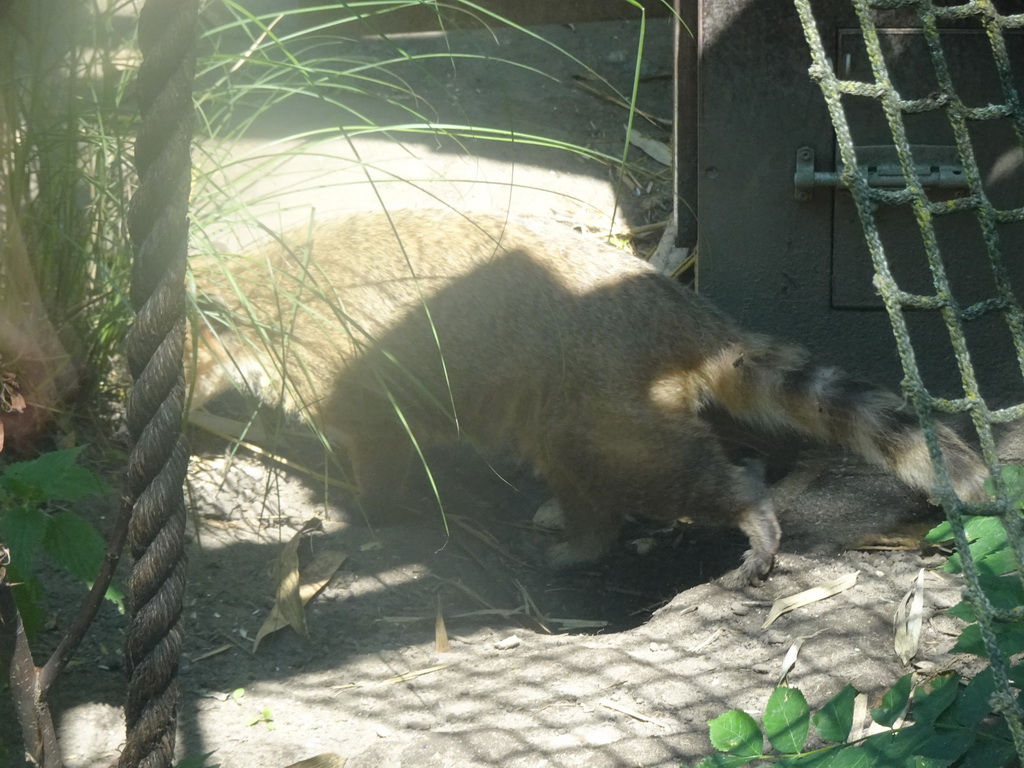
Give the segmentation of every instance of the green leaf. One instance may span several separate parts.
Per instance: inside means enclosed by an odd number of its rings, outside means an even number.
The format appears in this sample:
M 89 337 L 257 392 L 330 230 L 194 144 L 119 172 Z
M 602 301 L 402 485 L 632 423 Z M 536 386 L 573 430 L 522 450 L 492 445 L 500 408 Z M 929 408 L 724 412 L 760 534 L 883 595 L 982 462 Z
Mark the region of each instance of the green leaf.
M 766 736 L 773 747 L 781 753 L 796 753 L 801 751 L 806 741 L 810 725 L 810 712 L 805 697 L 798 689 L 783 687 L 776 687 L 766 704 L 763 721 Z
M 975 734 L 967 729 L 946 729 L 938 730 L 931 724 L 921 725 L 915 724 L 894 732 L 886 753 L 894 758 L 904 758 L 906 765 L 918 765 L 917 759 L 925 759 L 929 762 L 920 765 L 940 768 L 950 765 L 968 750 L 973 742 Z
M 853 721 L 854 702 L 858 692 L 852 686 L 847 685 L 811 718 L 820 736 L 827 741 L 838 742 L 846 742 L 852 727 Z
M 1017 688 L 1024 688 L 1024 663 L 1019 663 L 1012 666 L 1009 671 L 1010 679 Z
M 953 533 L 951 525 L 948 521 L 943 521 L 928 532 L 925 537 L 926 541 L 933 544 L 939 544 L 953 540 Z
M 1007 548 L 1007 535 L 1001 519 L 997 516 L 966 516 L 964 520 L 964 527 L 968 540 L 972 557 L 977 561 Z M 927 538 L 936 543 L 953 539 L 952 528 L 946 523 L 938 526 L 930 532 Z M 962 569 L 962 553 L 958 552 L 951 556 L 943 567 L 947 572 L 959 573 Z
M 1024 623 L 1018 622 L 1007 624 L 996 622 L 993 627 L 999 647 L 1005 655 L 1012 656 L 1024 650 Z M 983 658 L 988 658 L 988 652 L 984 644 L 979 626 L 975 623 L 965 627 L 952 650 L 955 653 L 970 653 Z
M 964 628 L 952 649 L 952 653 L 969 653 L 983 658 L 987 658 L 987 650 L 982 639 L 980 628 L 977 624 L 972 624 Z
M 979 724 L 991 711 L 990 698 L 995 689 L 995 685 L 991 668 L 987 667 L 967 683 L 951 708 L 950 714 L 956 723 L 968 727 L 973 727 Z
M 48 516 L 34 505 L 12 507 L 0 515 L 0 540 L 4 541 L 10 551 L 11 561 L 22 575 L 30 574 L 34 569 L 35 557 L 42 544 L 49 521 Z
M 978 562 L 979 582 L 984 593 L 997 609 L 1011 610 L 1024 603 L 1024 590 L 1018 577 L 1005 575 L 992 569 L 1000 558 L 998 554 L 983 559 Z M 1016 565 L 1012 565 L 1013 570 L 1016 570 Z M 1005 552 L 1012 552 L 1008 548 Z
M 825 750 L 815 750 L 806 754 L 791 756 L 785 758 L 776 764 L 780 768 L 878 768 L 877 753 L 871 753 L 858 746 L 838 745 Z
M 876 757 L 867 750 L 859 746 L 852 746 L 841 749 L 837 754 L 836 759 L 831 763 L 830 768 L 873 768 L 878 765 Z
M 41 605 L 43 594 L 41 582 L 33 573 L 23 574 L 12 566 L 8 570 L 8 576 L 12 586 L 12 592 L 21 620 L 30 639 L 35 637 L 42 631 L 46 617 Z
M 31 573 L 35 568 L 36 557 L 41 546 L 50 520 L 42 510 L 34 506 L 13 507 L 0 515 L 0 539 L 10 551 L 10 561 L 22 574 Z
M 46 550 L 55 561 L 77 579 L 90 582 L 96 578 L 105 550 L 104 540 L 92 525 L 74 512 L 64 511 L 53 515 L 47 528 L 43 544 Z
M 761 731 L 753 717 L 747 713 L 739 710 L 731 710 L 708 722 L 711 742 L 719 751 L 742 757 L 760 757 L 763 753 L 763 739 Z
M 986 555 L 980 560 L 979 565 L 989 570 L 994 574 L 1001 576 L 1016 571 L 1017 566 L 1015 557 L 1013 551 L 1010 547 L 1006 546 Z M 1019 587 L 1019 580 L 1014 579 L 1010 579 Z
M 914 721 L 919 724 L 933 724 L 943 712 L 952 705 L 960 692 L 959 677 L 956 673 L 951 672 L 932 679 L 928 692 L 922 686 L 914 690 L 914 700 L 913 711 Z
M 1014 500 L 1019 508 L 1024 500 L 1024 466 L 1020 465 L 1006 465 L 1001 468 L 1001 475 L 1007 489 L 1007 494 L 1009 499 Z M 989 494 L 994 494 L 994 488 L 991 480 L 986 480 L 985 487 Z
M 759 757 L 741 757 L 733 755 L 728 755 L 717 753 L 704 758 L 704 759 L 693 768 L 739 768 L 752 762 Z
M 980 551 L 988 551 L 1005 542 L 1005 529 L 999 516 L 993 515 L 964 516 L 964 528 L 971 546 Z
M 904 676 L 891 688 L 885 693 L 881 706 L 870 711 L 874 721 L 882 725 L 891 726 L 904 712 L 910 696 L 912 686 L 910 674 Z
M 1012 741 L 1008 739 L 998 739 L 987 738 L 978 740 L 974 748 L 967 753 L 957 768 L 1007 768 L 1018 765 L 1016 751 Z
M 977 616 L 969 602 L 963 600 L 946 611 L 946 614 L 970 623 L 977 621 Z
M 11 491 L 34 501 L 76 501 L 106 492 L 107 488 L 97 474 L 77 464 L 77 459 L 84 447 L 80 447 L 47 453 L 34 460 L 21 462 L 8 466 L 0 476 L 4 485 Z

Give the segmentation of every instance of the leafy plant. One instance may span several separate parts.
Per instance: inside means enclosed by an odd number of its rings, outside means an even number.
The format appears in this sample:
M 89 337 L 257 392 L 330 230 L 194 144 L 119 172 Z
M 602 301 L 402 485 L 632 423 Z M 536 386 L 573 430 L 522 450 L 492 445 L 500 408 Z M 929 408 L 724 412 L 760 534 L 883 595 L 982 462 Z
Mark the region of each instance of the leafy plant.
M 965 516 L 964 525 L 971 553 L 983 592 L 996 609 L 1008 610 L 1024 605 L 1024 589 L 1007 529 L 1000 517 L 987 515 L 983 516 Z M 987 656 L 974 608 L 965 599 L 947 612 L 968 623 L 955 644 L 953 651 L 973 654 L 983 658 Z M 1016 620 L 1000 621 L 993 626 L 1001 650 L 1008 657 L 1024 651 L 1024 617 L 1017 616 Z M 1001 473 L 1008 497 L 1013 500 L 1016 510 L 1024 509 L 1024 465 L 1003 466 Z M 937 544 L 953 539 L 952 528 L 948 522 L 944 522 L 927 534 L 927 541 Z M 962 570 L 962 560 L 959 553 L 954 553 L 942 567 L 948 572 L 959 574 Z
M 106 546 L 103 538 L 86 519 L 61 505 L 70 502 L 78 502 L 108 492 L 108 488 L 97 474 L 77 463 L 82 447 L 48 453 L 34 460 L 10 464 L 0 472 L 0 538 L 10 553 L 10 563 L 7 567 L 7 582 L 16 587 L 13 591 L 22 618 L 30 630 L 38 627 L 40 619 L 39 600 L 43 593 L 38 573 L 39 554 L 44 554 L 74 578 L 90 586 L 97 574 Z M 107 591 L 107 598 L 122 608 L 122 596 L 118 590 L 112 588 Z
M 813 715 L 799 689 L 777 687 L 768 700 L 762 717 L 763 729 L 749 713 L 734 709 L 709 722 L 711 742 L 721 752 L 701 760 L 699 768 L 742 766 L 758 760 L 781 766 L 845 768 L 884 766 L 918 766 L 922 768 L 941 768 L 955 764 L 993 767 L 1009 765 L 1015 761 L 1015 748 L 1004 719 L 990 718 L 989 699 L 994 689 L 991 673 L 982 673 L 966 684 L 957 673 L 948 672 L 914 688 L 909 674 L 903 677 L 886 693 L 880 706 L 871 710 L 872 721 L 884 730 L 851 740 L 857 691 L 849 685 Z M 909 726 L 893 727 L 909 710 L 915 720 Z M 812 723 L 818 738 L 810 742 Z M 1024 674 L 1024 667 L 1015 668 L 1016 675 Z M 766 739 L 771 749 L 763 749 Z
M 705 758 L 698 766 L 741 766 L 757 760 L 784 766 L 825 766 L 843 768 L 878 766 L 910 766 L 929 768 L 952 766 L 996 768 L 1016 764 L 1017 756 L 1007 721 L 993 712 L 992 701 L 997 691 L 992 669 L 988 667 L 968 681 L 949 671 L 915 686 L 911 675 L 904 676 L 884 694 L 881 705 L 869 713 L 880 732 L 851 739 L 857 690 L 848 685 L 813 716 L 800 690 L 777 687 L 766 704 L 761 725 L 747 712 L 732 710 L 709 722 L 711 742 L 720 753 Z M 967 516 L 963 519 L 971 553 L 984 593 L 996 608 L 1008 610 L 1024 605 L 1024 590 L 1007 530 L 1001 518 L 994 516 Z M 974 608 L 965 599 L 946 612 L 968 623 L 951 650 L 987 658 Z M 1001 651 L 1009 658 L 1024 652 L 1024 619 L 996 622 L 994 628 Z M 1002 480 L 1017 509 L 1024 509 L 1024 466 L 1002 467 Z M 945 521 L 927 533 L 927 541 L 937 544 L 953 539 L 952 525 Z M 954 553 L 943 566 L 948 573 L 962 572 L 962 555 Z M 1024 663 L 1010 668 L 1011 681 L 1019 688 L 1024 684 Z M 811 722 L 819 738 L 817 742 L 809 742 Z M 763 749 L 766 739 L 771 749 Z
M 95 0 L 71 8 L 52 2 L 5 4 L 0 11 L 0 69 L 6 74 L 0 83 L 0 256 L 6 269 L 0 292 L 12 323 L 26 339 L 0 335 L 0 353 L 29 349 L 29 362 L 48 368 L 50 375 L 76 379 L 89 391 L 105 377 L 130 314 L 119 287 L 127 284 L 129 258 L 122 230 L 129 183 L 132 177 L 129 142 L 135 111 L 122 108 L 136 63 L 124 51 L 132 33 L 123 14 L 127 1 L 107 3 Z M 58 403 L 74 386 L 64 382 L 54 399 Z M 70 377 L 70 358 L 80 363 Z

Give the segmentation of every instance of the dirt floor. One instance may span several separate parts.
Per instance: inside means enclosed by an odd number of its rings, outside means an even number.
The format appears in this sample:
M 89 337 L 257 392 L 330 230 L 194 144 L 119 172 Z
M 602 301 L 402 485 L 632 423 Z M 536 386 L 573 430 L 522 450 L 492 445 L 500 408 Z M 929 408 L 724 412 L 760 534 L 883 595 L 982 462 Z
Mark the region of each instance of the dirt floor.
M 280 767 L 326 752 L 347 758 L 346 766 L 675 766 L 696 762 L 710 751 L 706 721 L 733 707 L 759 713 L 779 676 L 783 657 L 797 639 L 806 639 L 789 682 L 803 689 L 812 707 L 821 705 L 848 683 L 875 696 L 908 670 L 893 653 L 893 611 L 922 568 L 938 566 L 942 557 L 913 551 L 852 551 L 857 541 L 915 535 L 939 518 L 935 510 L 912 500 L 888 479 L 845 457 L 811 452 L 773 489 L 785 535 L 777 566 L 765 586 L 732 592 L 708 581 L 736 566 L 746 543 L 739 533 L 681 524 L 671 531 L 629 527 L 616 554 L 600 566 L 569 574 L 547 572 L 541 556 L 557 535 L 532 525 L 531 517 L 546 495 L 541 484 L 520 468 L 491 464 L 461 451 L 432 457 L 448 510 L 449 536 L 436 515 L 373 531 L 357 520 L 344 490 L 325 495 L 322 484 L 242 453 L 229 462 L 214 440 L 195 434 L 199 454 L 189 478 L 194 521 L 179 733 L 181 755 L 215 752 L 212 762 L 225 768 Z M 119 708 L 124 682 L 119 654 L 125 621 L 107 608 L 54 695 L 67 762 L 72 768 L 99 768 L 114 762 L 124 729 Z M 303 562 L 332 551 L 346 556 L 334 576 L 306 610 L 306 638 L 287 627 L 252 644 L 274 601 L 273 563 L 301 527 L 317 516 L 328 519 L 323 530 L 306 533 L 300 553 Z M 962 664 L 947 653 L 958 628 L 942 611 L 960 600 L 957 580 L 929 570 L 923 639 L 913 669 Z M 773 600 L 857 572 L 857 585 L 840 595 L 784 615 L 767 629 L 761 628 Z M 412 507 L 435 508 L 423 488 L 409 497 Z M 13 723 L 3 714 L 5 741 Z
M 346 491 L 242 450 L 229 462 L 225 443 L 198 431 L 193 436 L 197 456 L 188 480 L 192 539 L 178 744 L 181 756 L 208 753 L 224 768 L 280 768 L 325 752 L 346 758 L 345 766 L 664 767 L 696 762 L 710 751 L 706 721 L 733 707 L 759 713 L 777 680 L 783 657 L 797 638 L 806 639 L 790 679 L 817 708 L 848 683 L 874 696 L 908 671 L 893 651 L 892 613 L 921 568 L 937 566 L 942 557 L 914 549 L 855 549 L 884 535 L 911 542 L 941 514 L 888 479 L 847 457 L 811 450 L 771 463 L 769 476 L 785 536 L 776 568 L 764 587 L 729 592 L 711 581 L 736 565 L 746 544 L 741 533 L 687 525 L 657 531 L 631 524 L 616 554 L 598 567 L 567 574 L 546 571 L 541 554 L 558 536 L 531 523 L 547 491 L 526 469 L 462 450 L 431 455 L 447 515 L 448 533 L 427 488 L 411 489 L 408 502 L 422 513 L 401 525 L 371 530 L 360 522 Z M 463 155 L 425 143 L 401 150 L 367 142 L 359 148 L 399 174 L 426 165 L 446 200 L 472 207 L 503 206 L 578 223 L 609 212 L 615 195 L 605 167 L 530 147 L 473 144 Z M 439 64 L 433 91 L 482 125 L 515 114 L 523 130 L 548 131 L 614 153 L 621 151 L 623 111 L 576 84 L 577 64 L 553 50 L 504 31 L 462 39 L 526 61 L 557 76 L 540 84 L 499 77 L 477 62 Z M 107 606 L 52 698 L 68 767 L 97 768 L 115 763 L 123 736 L 121 646 L 126 621 Z M 324 529 L 307 533 L 299 553 L 304 560 L 335 551 L 345 559 L 306 610 L 307 637 L 286 628 L 252 644 L 273 604 L 273 562 L 300 528 L 318 518 Z M 637 25 L 613 22 L 544 28 L 540 32 L 628 88 Z M 958 628 L 942 611 L 960 599 L 957 581 L 931 569 L 926 578 L 926 620 L 915 669 L 958 662 L 947 654 Z M 663 20 L 651 24 L 641 105 L 656 114 L 671 115 L 671 27 Z M 618 190 L 629 223 L 636 225 L 665 218 L 667 170 L 648 162 L 651 181 Z M 767 629 L 761 628 L 773 600 L 856 572 L 856 586 L 836 596 L 784 615 Z M 0 740 L 8 745 L 6 765 L 15 766 L 18 738 L 6 695 L 0 698 Z M 59 630 L 76 588 L 56 582 L 49 606 Z M 318 211 L 359 207 L 358 194 L 315 198 Z M 293 456 L 323 468 L 308 444 Z M 270 118 L 251 141 L 268 140 L 276 130 Z M 409 46 L 438 44 L 418 37 Z

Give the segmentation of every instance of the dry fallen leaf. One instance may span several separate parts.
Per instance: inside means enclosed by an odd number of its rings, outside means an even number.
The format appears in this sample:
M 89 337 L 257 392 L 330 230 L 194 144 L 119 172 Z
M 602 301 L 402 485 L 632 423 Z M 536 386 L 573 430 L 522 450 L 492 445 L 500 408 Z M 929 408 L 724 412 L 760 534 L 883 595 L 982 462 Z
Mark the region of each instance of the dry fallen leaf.
M 907 664 L 917 653 L 922 629 L 923 617 L 924 569 L 920 569 L 915 585 L 904 595 L 894 615 L 894 642 L 895 652 L 903 664 Z
M 449 641 L 441 606 L 441 599 L 438 595 L 435 625 L 435 648 L 438 653 L 448 653 L 450 649 Z
M 305 527 L 287 544 L 278 559 L 277 569 L 278 597 L 269 615 L 259 630 L 254 641 L 254 654 L 263 638 L 289 624 L 303 635 L 306 631 L 303 608 L 327 583 L 348 556 L 338 550 L 322 550 L 300 572 L 297 555 L 297 543 L 307 529 Z
M 370 681 L 357 682 L 331 686 L 334 690 L 345 690 L 363 687 L 380 687 L 405 682 L 439 671 L 446 669 L 452 666 L 451 664 L 441 664 L 391 677 L 385 680 L 369 682 Z
M 629 134 L 629 142 L 641 150 L 653 159 L 662 164 L 670 167 L 672 163 L 672 155 L 671 148 L 667 143 L 658 141 L 650 138 L 633 129 Z
M 797 608 L 825 599 L 847 590 L 855 585 L 860 571 L 855 571 L 825 584 L 775 601 L 762 627 L 764 629 L 771 625 L 782 615 Z
M 776 687 L 782 685 L 786 679 L 790 671 L 794 668 L 803 644 L 808 640 L 812 639 L 826 630 L 822 629 L 812 635 L 799 637 L 795 640 L 788 650 L 783 660 L 780 674 L 776 683 Z
M 299 563 L 298 548 L 305 533 L 305 525 L 284 547 L 274 565 L 274 583 L 278 586 L 274 607 L 275 611 L 300 635 L 307 636 L 303 606 L 298 594 L 299 580 Z
M 342 768 L 347 759 L 333 753 L 325 753 L 290 764 L 287 768 Z
M 620 705 L 608 699 L 603 699 L 598 701 L 599 705 L 613 711 L 626 715 L 642 722 L 650 723 L 662 728 L 666 727 L 666 724 L 629 708 Z

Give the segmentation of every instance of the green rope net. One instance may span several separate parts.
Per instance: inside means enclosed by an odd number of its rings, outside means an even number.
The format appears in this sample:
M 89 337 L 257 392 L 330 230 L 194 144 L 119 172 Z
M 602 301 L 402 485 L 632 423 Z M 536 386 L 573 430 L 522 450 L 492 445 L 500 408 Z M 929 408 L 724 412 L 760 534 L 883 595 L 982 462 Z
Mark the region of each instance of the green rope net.
M 997 686 L 991 706 L 1007 720 L 1018 755 L 1024 760 L 1024 725 L 1020 703 L 1010 681 L 1009 658 L 1000 650 L 996 630 L 1000 622 L 1021 621 L 1024 608 L 997 609 L 980 586 L 978 562 L 971 556 L 964 527 L 964 514 L 998 515 L 1006 531 L 1017 566 L 1016 578 L 1021 579 L 1024 550 L 1021 515 L 1008 497 L 1006 485 L 1000 475 L 992 425 L 1024 417 L 1024 403 L 998 409 L 990 408 L 981 396 L 964 331 L 966 323 L 997 313 L 1007 324 L 1024 375 L 1024 314 L 1012 290 L 1000 243 L 1000 228 L 1024 220 L 1024 208 L 997 209 L 986 195 L 968 128 L 977 121 L 1008 120 L 1017 143 L 1024 151 L 1024 107 L 1015 88 L 1006 42 L 1007 29 L 1024 29 L 1024 14 L 1000 15 L 990 0 L 938 4 L 925 0 L 852 0 L 871 67 L 870 82 L 839 79 L 829 60 L 809 0 L 794 0 L 811 53 L 810 75 L 820 86 L 833 121 L 842 168 L 841 180 L 853 197 L 875 270 L 874 283 L 888 311 L 905 374 L 903 385 L 916 409 L 926 433 L 939 480 L 938 496 L 947 514 L 962 561 L 966 599 L 974 609 Z M 952 200 L 930 201 L 919 180 L 906 130 L 906 115 L 930 111 L 943 112 L 951 127 L 967 184 L 967 193 Z M 993 472 L 995 503 L 967 506 L 953 493 L 935 434 L 934 412 L 969 413 L 978 434 L 985 461 Z M 974 215 L 979 226 L 995 288 L 992 296 L 963 307 L 954 299 L 936 234 L 935 219 L 955 213 Z M 966 106 L 955 89 L 941 41 L 940 28 L 951 21 L 979 25 L 990 45 L 1003 102 L 980 107 Z M 878 11 L 895 11 L 916 15 L 939 89 L 923 99 L 904 100 L 893 86 L 875 18 Z M 885 115 L 906 188 L 886 189 L 869 186 L 867 174 L 860 168 L 842 96 L 865 97 L 876 100 Z M 907 309 L 939 312 L 947 328 L 963 386 L 963 397 L 950 399 L 933 397 L 922 383 L 906 318 Z M 926 294 L 906 292 L 896 284 L 880 236 L 875 212 L 884 206 L 907 206 L 914 216 L 926 255 L 934 292 Z M 985 269 L 980 258 L 976 268 Z

